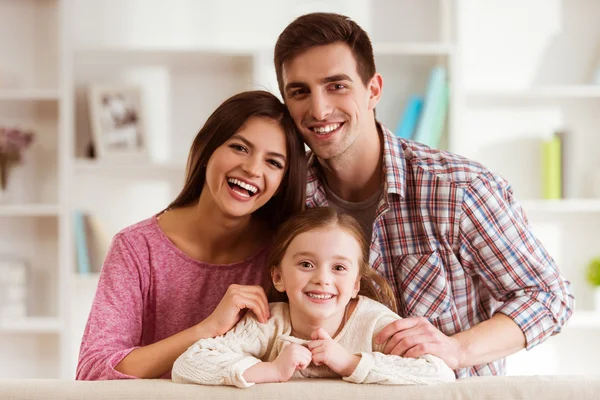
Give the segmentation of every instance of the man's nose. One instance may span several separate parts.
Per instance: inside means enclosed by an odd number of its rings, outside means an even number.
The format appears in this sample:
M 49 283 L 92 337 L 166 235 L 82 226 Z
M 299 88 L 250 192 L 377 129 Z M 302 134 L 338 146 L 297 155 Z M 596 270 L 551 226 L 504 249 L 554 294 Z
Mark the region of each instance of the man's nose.
M 326 119 L 331 113 L 332 109 L 327 96 L 323 94 L 318 93 L 314 93 L 311 97 L 311 109 L 312 117 L 317 120 L 321 121 Z

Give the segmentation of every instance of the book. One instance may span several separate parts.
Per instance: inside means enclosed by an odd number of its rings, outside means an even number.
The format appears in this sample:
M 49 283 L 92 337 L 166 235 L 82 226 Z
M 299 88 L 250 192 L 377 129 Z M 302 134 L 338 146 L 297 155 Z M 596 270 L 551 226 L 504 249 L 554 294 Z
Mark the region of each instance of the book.
M 91 270 L 90 259 L 88 249 L 88 238 L 85 219 L 85 215 L 82 211 L 76 210 L 73 215 L 75 245 L 77 265 L 77 272 L 81 274 L 89 274 Z
M 421 115 L 422 108 L 423 104 L 423 97 L 416 95 L 412 95 L 408 100 L 405 107 L 403 115 L 400 121 L 396 130 L 396 135 L 401 138 L 406 139 L 412 139 L 414 135 L 417 124 Z
M 448 98 L 448 92 L 446 78 L 446 68 L 439 66 L 434 68 L 431 72 L 428 83 L 424 102 L 422 114 L 415 133 L 414 140 L 434 148 L 440 145 L 436 137 L 439 133 L 435 131 L 437 123 L 439 129 L 439 121 L 443 121 L 445 117 L 445 108 L 447 108 Z
M 561 199 L 562 193 L 562 169 L 561 146 L 561 140 L 559 135 L 554 134 L 551 138 L 542 142 L 542 149 L 541 153 L 542 157 L 542 199 Z

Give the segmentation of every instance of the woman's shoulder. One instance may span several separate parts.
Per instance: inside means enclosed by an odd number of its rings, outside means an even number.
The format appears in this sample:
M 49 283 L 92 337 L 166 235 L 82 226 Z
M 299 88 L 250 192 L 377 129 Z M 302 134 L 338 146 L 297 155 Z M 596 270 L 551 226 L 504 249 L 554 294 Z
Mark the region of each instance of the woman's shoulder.
M 164 242 L 164 235 L 160 229 L 155 215 L 153 216 L 121 229 L 114 237 L 112 242 L 120 243 L 124 243 L 128 246 L 132 247 L 136 250 L 139 250 L 140 246 L 144 248 L 154 245 L 159 242 Z

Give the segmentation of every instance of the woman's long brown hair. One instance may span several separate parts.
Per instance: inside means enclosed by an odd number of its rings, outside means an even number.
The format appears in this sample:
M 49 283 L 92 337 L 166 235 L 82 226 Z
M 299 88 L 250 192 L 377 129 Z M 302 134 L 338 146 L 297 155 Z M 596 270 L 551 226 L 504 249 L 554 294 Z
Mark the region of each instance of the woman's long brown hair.
M 361 256 L 359 262 L 360 294 L 382 303 L 395 312 L 397 312 L 396 302 L 390 285 L 387 280 L 371 268 L 368 262 L 369 256 L 369 246 L 360 224 L 350 215 L 338 213 L 335 209 L 328 207 L 320 207 L 305 210 L 294 215 L 281 225 L 275 237 L 273 247 L 268 259 L 268 274 L 265 278 L 265 284 L 269 301 L 279 301 L 288 302 L 287 295 L 276 290 L 272 283 L 271 272 L 274 268 L 279 268 L 286 252 L 292 240 L 300 234 L 320 228 L 339 227 L 353 236 L 361 248 Z

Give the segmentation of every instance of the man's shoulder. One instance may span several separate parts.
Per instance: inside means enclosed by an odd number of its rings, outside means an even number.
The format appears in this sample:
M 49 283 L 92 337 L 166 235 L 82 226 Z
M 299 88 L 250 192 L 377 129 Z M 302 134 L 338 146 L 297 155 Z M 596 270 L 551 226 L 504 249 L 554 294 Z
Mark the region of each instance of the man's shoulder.
M 492 172 L 486 167 L 478 162 L 452 152 L 432 148 L 421 143 L 396 137 L 393 138 L 395 147 L 402 155 L 404 159 L 407 176 L 418 174 L 426 174 L 439 180 L 453 184 L 462 185 L 467 185 L 476 179 L 486 179 L 497 180 L 498 176 Z M 395 158 L 393 162 L 399 162 Z

